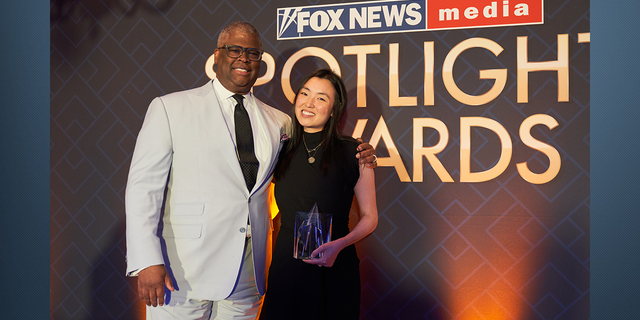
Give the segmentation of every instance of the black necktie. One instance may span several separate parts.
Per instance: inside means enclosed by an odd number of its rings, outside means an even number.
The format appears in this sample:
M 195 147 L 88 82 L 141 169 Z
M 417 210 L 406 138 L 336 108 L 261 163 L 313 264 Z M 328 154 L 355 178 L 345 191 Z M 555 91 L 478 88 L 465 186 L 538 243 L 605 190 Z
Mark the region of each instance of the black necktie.
M 234 112 L 234 116 L 236 140 L 236 145 L 239 161 L 248 190 L 252 190 L 256 182 L 259 164 L 254 152 L 254 144 L 251 123 L 247 112 L 243 104 L 243 96 L 238 94 L 234 94 L 233 97 L 237 102 Z

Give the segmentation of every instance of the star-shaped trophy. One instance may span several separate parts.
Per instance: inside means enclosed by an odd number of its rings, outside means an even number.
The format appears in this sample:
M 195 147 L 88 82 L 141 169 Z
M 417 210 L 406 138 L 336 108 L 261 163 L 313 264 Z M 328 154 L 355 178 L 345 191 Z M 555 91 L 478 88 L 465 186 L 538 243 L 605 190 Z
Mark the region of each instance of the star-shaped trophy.
M 332 223 L 332 215 L 329 213 L 320 213 L 316 203 L 309 212 L 304 212 L 298 211 L 295 218 L 294 239 L 294 258 L 299 259 L 313 259 L 320 258 L 321 254 L 316 257 L 312 257 L 311 253 L 320 246 L 325 243 L 331 241 Z

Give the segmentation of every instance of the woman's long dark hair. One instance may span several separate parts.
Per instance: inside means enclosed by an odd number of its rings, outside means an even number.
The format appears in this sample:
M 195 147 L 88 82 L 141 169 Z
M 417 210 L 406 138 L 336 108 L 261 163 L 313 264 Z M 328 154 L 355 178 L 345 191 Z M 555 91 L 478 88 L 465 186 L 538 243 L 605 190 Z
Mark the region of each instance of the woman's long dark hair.
M 347 100 L 347 94 L 345 86 L 340 77 L 330 69 L 319 69 L 306 77 L 298 88 L 294 100 L 291 114 L 292 122 L 292 134 L 283 149 L 276 167 L 274 175 L 276 180 L 280 179 L 290 164 L 295 150 L 299 147 L 303 140 L 304 129 L 297 119 L 295 111 L 295 107 L 299 92 L 306 83 L 312 78 L 326 79 L 331 83 L 335 91 L 334 103 L 331 115 L 323 127 L 322 136 L 323 140 L 322 153 L 322 163 L 323 174 L 327 172 L 332 160 L 338 160 L 342 167 L 347 167 L 341 156 L 345 154 L 342 149 L 342 143 L 335 143 L 344 140 L 349 140 L 353 138 L 342 135 L 339 131 L 339 127 L 342 122 L 346 108 Z

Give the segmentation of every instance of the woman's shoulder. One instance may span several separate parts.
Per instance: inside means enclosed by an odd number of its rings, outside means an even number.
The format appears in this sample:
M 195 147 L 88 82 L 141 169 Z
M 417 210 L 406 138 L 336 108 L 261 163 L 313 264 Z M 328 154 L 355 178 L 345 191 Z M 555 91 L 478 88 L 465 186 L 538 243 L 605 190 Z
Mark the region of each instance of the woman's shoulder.
M 341 136 L 340 138 L 340 142 L 341 140 L 343 144 L 356 145 L 356 146 L 360 144 L 359 143 L 357 140 L 350 136 Z
M 355 139 L 348 136 L 344 136 L 340 138 L 341 152 L 342 156 L 340 156 L 343 170 L 344 178 L 349 181 L 355 185 L 356 182 L 359 176 L 358 170 L 359 164 L 358 160 L 356 156 L 358 152 L 357 148 L 360 143 Z
M 352 164 L 357 166 L 358 162 L 356 156 L 358 152 L 357 148 L 360 143 L 355 139 L 351 137 L 347 136 L 342 136 L 339 140 L 340 147 L 336 151 L 341 153 L 343 155 L 341 161 L 345 161 L 348 164 Z
M 353 150 L 354 153 L 357 147 L 360 143 L 355 139 L 349 136 L 342 136 L 341 138 L 340 136 L 339 142 L 343 147 L 346 150 Z

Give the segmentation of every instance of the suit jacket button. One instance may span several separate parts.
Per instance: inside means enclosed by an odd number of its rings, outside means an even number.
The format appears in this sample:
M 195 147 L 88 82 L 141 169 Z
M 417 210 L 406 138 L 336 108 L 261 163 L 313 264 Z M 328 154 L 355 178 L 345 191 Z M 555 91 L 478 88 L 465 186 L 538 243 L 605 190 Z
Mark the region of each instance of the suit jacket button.
M 247 230 L 243 227 L 242 227 L 238 230 L 242 233 L 245 233 L 246 231 Z
M 251 198 L 249 198 L 248 201 L 248 203 L 251 203 Z

